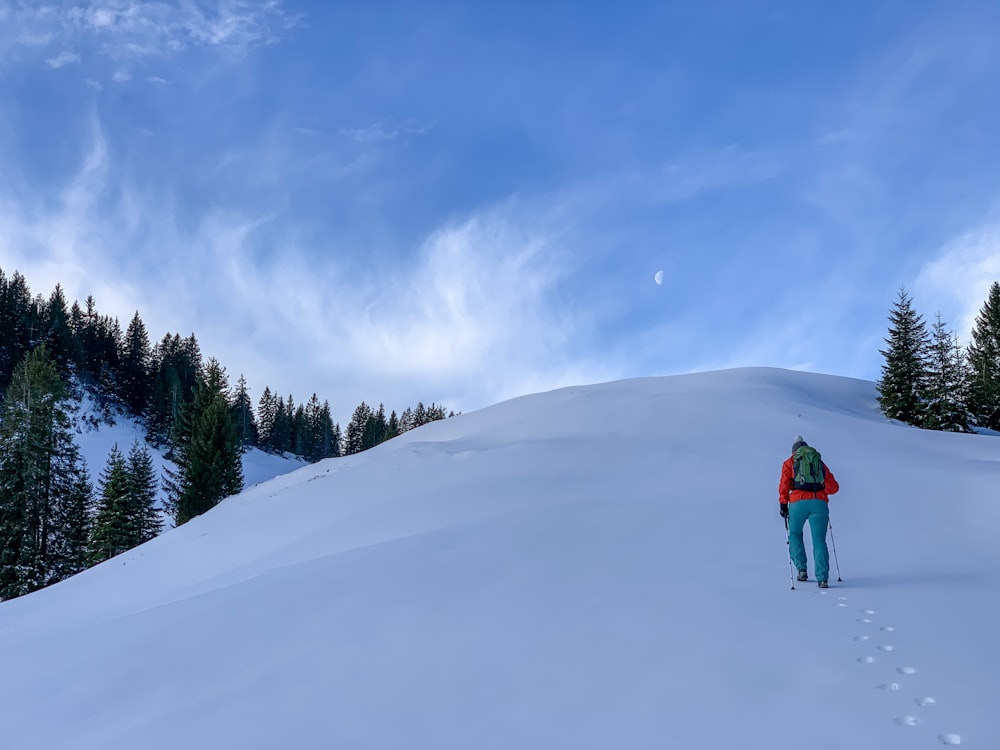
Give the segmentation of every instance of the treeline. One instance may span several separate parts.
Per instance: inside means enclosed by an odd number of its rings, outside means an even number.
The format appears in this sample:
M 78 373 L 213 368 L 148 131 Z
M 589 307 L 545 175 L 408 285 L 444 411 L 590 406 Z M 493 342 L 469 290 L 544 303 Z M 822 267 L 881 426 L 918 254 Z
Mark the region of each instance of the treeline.
M 163 512 L 180 525 L 243 488 L 242 453 L 251 446 L 279 453 L 290 452 L 312 461 L 366 450 L 411 428 L 447 416 L 440 406 L 407 408 L 400 417 L 360 404 L 345 432 L 332 420 L 329 404 L 315 395 L 305 404 L 278 397 L 267 387 L 255 411 L 243 375 L 231 389 L 223 366 L 213 357 L 204 362 L 195 335 L 167 334 L 153 347 L 138 311 L 123 333 L 118 320 L 98 313 L 93 298 L 69 306 L 59 285 L 48 298 L 33 297 L 24 278 L 16 272 L 9 280 L 0 268 L 0 600 L 15 597 L 54 583 L 155 537 L 161 530 Z M 115 445 L 95 487 L 74 439 L 74 415 L 84 391 L 90 395 L 105 421 L 112 422 L 116 413 L 127 413 L 145 425 L 149 442 L 163 448 L 176 467 L 159 478 L 147 443 L 135 443 L 126 457 Z M 162 509 L 156 504 L 161 485 L 167 496 Z
M 99 313 L 94 297 L 89 296 L 82 307 L 77 301 L 70 305 L 58 284 L 48 298 L 32 295 L 24 277 L 16 271 L 9 279 L 0 268 L 0 399 L 5 393 L 17 364 L 38 345 L 45 344 L 56 369 L 75 395 L 81 387 L 91 395 L 104 418 L 110 422 L 118 409 L 144 423 L 150 443 L 167 449 L 171 458 L 177 446 L 176 425 L 206 375 L 206 366 L 195 334 L 166 333 L 154 346 L 138 310 L 123 332 L 118 319 Z M 242 373 L 231 391 L 226 383 L 220 384 L 243 449 L 257 447 L 273 453 L 291 453 L 311 461 L 359 452 L 422 424 L 451 415 L 439 406 L 408 408 L 400 415 L 386 417 L 382 405 L 375 411 L 363 403 L 356 409 L 345 433 L 332 419 L 329 401 L 320 402 L 315 392 L 307 403 L 296 403 L 292 395 L 283 398 L 267 385 L 255 409 Z M 349 438 L 360 431 L 365 439 Z
M 889 316 L 890 327 L 886 340 L 887 348 L 881 352 L 885 359 L 877 386 L 879 406 L 886 416 L 914 426 L 946 431 L 967 432 L 976 427 L 1000 430 L 1000 283 L 994 282 L 975 322 L 970 343 L 964 348 L 938 314 L 931 328 L 915 309 L 908 294 L 902 288 Z

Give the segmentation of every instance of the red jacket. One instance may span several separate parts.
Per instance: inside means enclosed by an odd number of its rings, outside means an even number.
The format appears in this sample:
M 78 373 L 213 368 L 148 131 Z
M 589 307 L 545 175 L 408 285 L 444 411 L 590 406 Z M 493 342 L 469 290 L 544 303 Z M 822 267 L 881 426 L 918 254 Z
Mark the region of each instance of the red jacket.
M 779 487 L 779 501 L 783 504 L 804 499 L 819 499 L 829 502 L 829 495 L 837 493 L 839 489 L 839 484 L 825 463 L 822 464 L 824 475 L 825 490 L 815 492 L 811 492 L 793 489 L 793 457 L 789 457 L 782 465 L 781 476 Z

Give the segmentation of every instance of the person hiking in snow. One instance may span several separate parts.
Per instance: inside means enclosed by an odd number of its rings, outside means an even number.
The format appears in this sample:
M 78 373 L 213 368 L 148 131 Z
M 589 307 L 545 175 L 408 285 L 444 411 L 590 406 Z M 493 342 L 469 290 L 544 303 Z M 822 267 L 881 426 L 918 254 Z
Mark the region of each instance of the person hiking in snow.
M 829 521 L 829 496 L 839 491 L 839 485 L 833 474 L 822 460 L 819 452 L 807 444 L 801 436 L 795 436 L 792 447 L 792 455 L 783 462 L 779 487 L 779 507 L 781 516 L 785 519 L 789 537 L 789 550 L 791 558 L 798 572 L 798 581 L 808 580 L 806 552 L 803 539 L 804 524 L 809 521 L 812 539 L 816 580 L 820 588 L 827 588 L 829 575 L 829 554 L 826 538 Z

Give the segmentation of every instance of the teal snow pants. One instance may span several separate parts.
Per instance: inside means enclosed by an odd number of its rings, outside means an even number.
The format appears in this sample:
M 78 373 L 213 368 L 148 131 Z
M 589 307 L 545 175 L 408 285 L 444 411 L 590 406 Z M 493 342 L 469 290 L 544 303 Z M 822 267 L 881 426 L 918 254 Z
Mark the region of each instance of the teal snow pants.
M 803 529 L 807 519 L 809 522 L 812 540 L 816 581 L 827 581 L 829 574 L 829 555 L 826 538 L 829 521 L 829 508 L 827 502 L 817 499 L 807 499 L 794 502 L 788 504 L 789 516 L 789 551 L 796 570 L 807 570 L 807 560 L 803 537 Z

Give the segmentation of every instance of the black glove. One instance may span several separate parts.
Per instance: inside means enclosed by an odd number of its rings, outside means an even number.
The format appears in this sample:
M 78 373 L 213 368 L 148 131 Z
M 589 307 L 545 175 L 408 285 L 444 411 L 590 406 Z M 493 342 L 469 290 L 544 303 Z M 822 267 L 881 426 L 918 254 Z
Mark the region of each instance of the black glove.
M 782 517 L 787 519 L 789 514 L 788 507 L 787 503 L 779 503 L 779 512 Z

